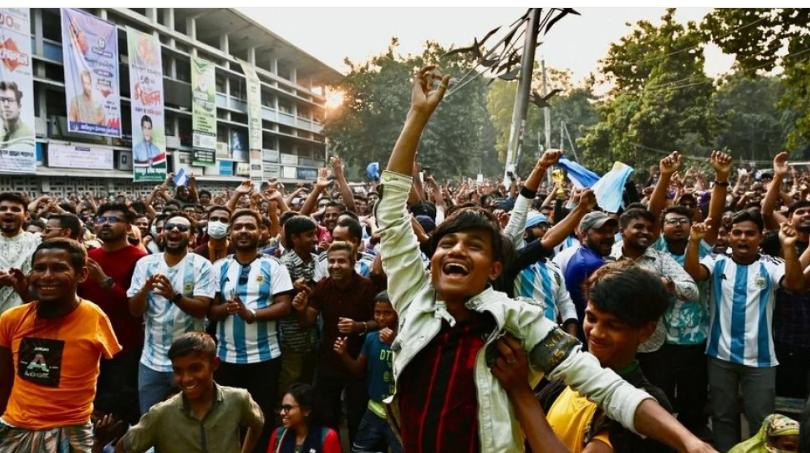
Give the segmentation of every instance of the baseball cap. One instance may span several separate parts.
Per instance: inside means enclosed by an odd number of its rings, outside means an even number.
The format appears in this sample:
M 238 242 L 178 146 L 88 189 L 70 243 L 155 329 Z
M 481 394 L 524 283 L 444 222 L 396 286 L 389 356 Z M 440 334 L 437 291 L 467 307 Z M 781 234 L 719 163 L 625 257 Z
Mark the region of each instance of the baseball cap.
M 592 228 L 598 229 L 604 226 L 606 223 L 611 222 L 618 225 L 618 221 L 614 218 L 610 217 L 607 213 L 600 211 L 595 211 L 587 214 L 582 218 L 579 224 L 579 229 L 583 233 Z
M 537 226 L 542 223 L 550 223 L 548 219 L 545 215 L 541 214 L 532 214 L 528 216 L 525 228 L 526 229 L 532 228 Z

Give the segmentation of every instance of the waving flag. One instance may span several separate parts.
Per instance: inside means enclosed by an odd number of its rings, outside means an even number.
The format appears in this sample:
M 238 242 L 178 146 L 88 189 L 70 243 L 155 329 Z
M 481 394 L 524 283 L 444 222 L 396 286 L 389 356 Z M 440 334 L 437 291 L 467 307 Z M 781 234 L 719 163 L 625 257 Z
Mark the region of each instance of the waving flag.
M 622 205 L 622 198 L 626 181 L 635 169 L 623 163 L 617 161 L 609 172 L 604 175 L 591 187 L 595 194 L 598 206 L 604 210 L 613 213 L 618 212 Z
M 566 158 L 560 158 L 557 165 L 566 171 L 568 177 L 574 185 L 575 187 L 579 189 L 592 187 L 599 179 L 599 175 L 576 162 L 571 161 Z

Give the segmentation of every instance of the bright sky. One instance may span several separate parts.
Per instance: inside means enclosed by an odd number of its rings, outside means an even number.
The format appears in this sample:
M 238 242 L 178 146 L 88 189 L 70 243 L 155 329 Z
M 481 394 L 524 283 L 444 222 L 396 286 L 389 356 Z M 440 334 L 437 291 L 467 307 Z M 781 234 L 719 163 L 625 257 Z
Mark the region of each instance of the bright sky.
M 436 41 L 445 46 L 466 46 L 472 42 L 473 37 L 481 37 L 489 30 L 499 25 L 504 26 L 495 38 L 500 38 L 510 24 L 525 12 L 525 8 L 474 7 L 470 8 L 402 8 L 343 7 L 317 8 L 276 7 L 272 8 L 238 8 L 243 12 L 302 49 L 342 72 L 349 72 L 343 61 L 346 56 L 354 62 L 362 62 L 386 49 L 391 37 L 396 36 L 400 42 L 399 50 L 401 54 L 420 53 L 426 40 Z M 644 19 L 657 23 L 666 9 L 637 7 L 591 8 L 577 8 L 581 16 L 569 15 L 556 24 L 546 37 L 538 38 L 544 43 L 538 48 L 547 66 L 572 70 L 575 85 L 598 69 L 598 60 L 606 55 L 610 43 L 617 41 L 631 29 L 625 24 Z M 706 73 L 713 77 L 729 70 L 733 59 L 713 47 L 706 50 Z M 680 8 L 675 16 L 681 21 L 699 21 L 711 8 Z

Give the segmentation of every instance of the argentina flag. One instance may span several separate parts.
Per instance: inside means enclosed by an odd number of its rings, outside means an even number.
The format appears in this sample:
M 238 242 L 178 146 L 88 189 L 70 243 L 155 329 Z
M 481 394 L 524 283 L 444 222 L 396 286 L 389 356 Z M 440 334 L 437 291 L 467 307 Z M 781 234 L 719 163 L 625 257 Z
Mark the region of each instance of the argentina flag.
M 615 213 L 622 207 L 624 187 L 628 179 L 635 169 L 621 162 L 616 161 L 610 171 L 604 175 L 592 186 L 597 202 L 598 206 L 607 212 Z

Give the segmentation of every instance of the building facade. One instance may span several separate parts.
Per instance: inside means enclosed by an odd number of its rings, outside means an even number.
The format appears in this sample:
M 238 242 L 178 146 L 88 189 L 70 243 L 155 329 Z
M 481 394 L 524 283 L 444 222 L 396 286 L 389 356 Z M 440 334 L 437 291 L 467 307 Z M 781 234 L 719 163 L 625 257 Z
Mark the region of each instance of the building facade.
M 192 56 L 215 63 L 216 107 L 216 147 L 225 153 L 246 147 L 248 127 L 247 85 L 241 62 L 248 62 L 254 67 L 261 86 L 261 123 L 263 180 L 276 179 L 289 183 L 314 180 L 325 158 L 325 139 L 322 133 L 325 110 L 325 87 L 340 81 L 340 73 L 270 31 L 239 11 L 231 9 L 147 8 L 82 9 L 87 13 L 114 24 L 117 29 L 121 124 L 122 137 L 105 137 L 68 131 L 60 9 L 31 8 L 30 17 L 37 165 L 35 174 L 0 173 L 0 190 L 25 191 L 32 195 L 43 193 L 65 196 L 73 192 L 124 193 L 135 196 L 149 193 L 156 183 L 133 183 L 129 66 L 127 51 L 127 27 L 159 38 L 163 71 L 164 119 L 168 171 L 193 172 L 203 187 L 214 190 L 234 186 L 248 175 L 245 163 L 223 161 L 208 167 L 190 165 L 193 148 L 191 66 Z M 50 160 L 48 150 L 71 145 L 90 145 L 113 153 L 114 169 L 81 169 L 81 163 L 71 163 L 69 168 Z

